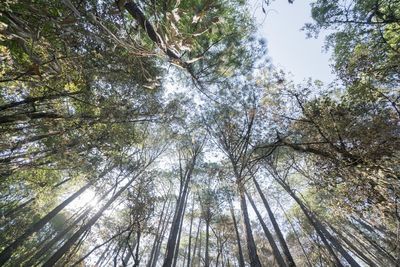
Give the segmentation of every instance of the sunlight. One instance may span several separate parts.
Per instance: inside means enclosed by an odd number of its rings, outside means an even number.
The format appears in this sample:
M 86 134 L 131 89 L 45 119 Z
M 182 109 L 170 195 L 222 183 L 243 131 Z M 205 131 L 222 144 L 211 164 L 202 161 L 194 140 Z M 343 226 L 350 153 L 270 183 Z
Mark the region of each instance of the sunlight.
M 99 203 L 99 199 L 94 190 L 89 188 L 84 192 L 76 199 L 72 202 L 70 203 L 69 208 L 72 210 L 77 210 L 85 206 L 88 206 L 92 208 L 96 207 Z

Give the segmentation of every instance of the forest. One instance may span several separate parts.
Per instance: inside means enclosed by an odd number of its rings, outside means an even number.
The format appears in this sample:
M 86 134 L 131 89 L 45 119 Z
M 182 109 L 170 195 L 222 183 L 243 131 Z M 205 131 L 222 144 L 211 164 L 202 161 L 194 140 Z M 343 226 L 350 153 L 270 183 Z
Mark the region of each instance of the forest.
M 275 66 L 268 56 L 268 41 L 260 35 L 250 4 L 256 2 L 267 16 L 271 0 L 2 0 L 0 4 L 0 266 L 143 266 L 147 267 L 232 266 L 274 266 L 283 267 L 306 266 L 374 266 L 385 267 L 400 266 L 400 0 L 318 0 L 301 2 L 311 10 L 310 24 L 300 25 L 305 38 L 315 38 L 326 32 L 325 49 L 331 53 L 331 67 L 336 79 L 330 85 L 311 78 L 301 83 L 294 82 L 285 71 Z M 294 0 L 275 0 L 291 6 Z M 284 31 L 286 25 L 268 25 Z

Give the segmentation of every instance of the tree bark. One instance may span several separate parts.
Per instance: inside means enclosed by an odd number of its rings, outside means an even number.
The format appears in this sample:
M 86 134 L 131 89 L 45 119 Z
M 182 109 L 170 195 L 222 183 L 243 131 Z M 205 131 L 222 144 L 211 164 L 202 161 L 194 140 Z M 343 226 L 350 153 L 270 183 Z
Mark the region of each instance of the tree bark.
M 191 263 L 190 261 L 191 265 L 189 266 L 194 266 L 196 255 L 198 240 L 200 232 L 201 224 L 201 219 L 200 217 L 197 229 L 197 231 L 195 239 L 195 243 L 193 251 L 193 257 Z
M 209 267 L 210 263 L 209 254 L 209 239 L 210 233 L 209 235 L 210 222 L 208 217 L 205 221 L 206 225 L 206 237 L 205 244 L 205 261 L 204 265 L 205 267 Z
M 13 242 L 3 250 L 0 254 L 0 266 L 4 265 L 10 258 L 18 247 L 21 246 L 24 241 L 33 234 L 40 230 L 63 209 L 92 185 L 92 182 L 88 182 L 87 184 L 77 191 L 56 207 L 41 219 L 35 223 L 31 225 L 28 229 Z
M 278 202 L 279 205 L 281 209 L 284 214 L 286 219 L 289 223 L 291 227 L 294 234 L 295 235 L 298 242 L 307 261 L 310 267 L 312 267 L 311 261 L 310 260 L 305 249 L 295 228 L 289 217 L 280 203 Z
M 83 219 L 89 214 L 90 210 L 88 209 L 85 211 L 68 226 L 68 227 L 58 234 L 49 242 L 41 249 L 32 256 L 31 260 L 26 264 L 29 265 L 33 265 L 33 263 L 37 261 L 42 257 L 48 252 L 49 252 L 52 247 L 59 241 L 74 227 Z
M 182 192 L 182 196 L 178 200 L 180 201 L 177 203 L 178 207 L 176 211 L 176 216 L 174 216 L 174 220 L 172 223 L 171 229 L 168 240 L 166 251 L 166 255 L 164 260 L 163 267 L 170 267 L 172 266 L 175 249 L 179 228 L 180 222 L 183 212 L 185 201 L 184 201 L 187 195 L 189 188 L 189 184 L 196 161 L 198 154 L 199 153 L 195 152 L 191 160 L 190 164 L 185 168 L 188 168 L 185 174 L 185 183 Z
M 331 225 L 330 226 L 330 227 L 336 234 L 340 239 L 344 241 L 345 244 L 362 260 L 367 264 L 372 267 L 377 266 L 375 263 L 360 250 L 346 237 L 337 229 Z
M 158 224 L 156 233 L 152 247 L 150 254 L 150 256 L 149 260 L 147 264 L 147 267 L 151 267 L 152 261 L 153 260 L 155 251 L 157 246 L 157 242 L 161 233 L 160 232 L 162 229 L 163 222 L 164 216 L 163 218 L 165 211 L 165 207 L 167 202 L 165 200 L 162 207 L 161 216 L 160 214 L 159 224 Z M 168 210 L 169 206 L 167 209 Z
M 275 258 L 277 262 L 280 267 L 285 267 L 287 266 L 275 242 L 271 233 L 267 227 L 253 200 L 250 195 L 246 192 L 247 198 L 248 198 L 251 205 L 256 214 L 258 219 L 269 242 L 273 252 Z
M 343 266 L 340 261 L 332 250 L 330 244 L 325 240 L 327 239 L 331 242 L 332 246 L 344 257 L 351 267 L 361 267 L 348 253 L 341 245 L 329 232 L 316 217 L 305 205 L 290 188 L 288 185 L 279 179 L 276 179 L 280 184 L 289 194 L 296 202 L 300 207 L 310 222 L 314 227 L 329 251 L 332 256 L 335 260 L 338 266 Z
M 182 215 L 180 220 L 179 227 L 178 237 L 177 239 L 175 251 L 174 256 L 173 267 L 177 266 L 176 265 L 179 252 L 180 245 L 180 241 L 182 230 L 183 223 L 184 219 L 185 212 L 187 204 L 187 202 L 189 194 L 188 193 L 185 199 L 185 202 Z
M 244 188 L 239 188 L 240 203 L 241 207 L 243 220 L 246 236 L 247 245 L 250 262 L 251 267 L 261 267 L 261 264 L 258 256 L 256 247 L 251 228 L 250 220 L 249 218 L 246 200 L 244 192 Z M 240 186 L 241 187 L 244 185 Z
M 65 242 L 64 245 L 59 248 L 43 265 L 43 267 L 50 267 L 54 266 L 57 262 L 73 245 L 77 241 L 81 235 L 97 222 L 97 221 L 102 215 L 105 210 L 127 189 L 133 182 L 141 172 L 140 172 L 131 179 L 131 180 L 116 193 L 112 196 L 100 210 L 85 224 L 76 232 L 72 235 L 70 239 Z
M 188 250 L 187 257 L 187 267 L 190 267 L 191 259 L 191 249 L 192 233 L 192 229 L 194 213 L 194 197 L 193 200 L 191 213 L 191 216 L 189 232 Z
M 236 219 L 233 207 L 232 200 L 230 200 L 230 208 L 231 214 L 233 221 L 235 232 L 238 249 L 238 256 L 239 267 L 244 267 L 245 265 L 243 253 L 241 243 L 240 236 Z
M 166 232 L 169 221 L 171 217 L 171 213 L 169 211 L 169 206 L 171 202 L 169 202 L 168 205 L 167 212 L 167 216 L 165 216 L 162 227 L 160 236 L 159 237 L 157 243 L 156 250 L 154 254 L 153 261 L 151 265 L 151 267 L 155 267 L 157 263 L 160 252 L 162 242 L 165 236 L 165 232 Z
M 286 261 L 289 267 L 295 267 L 296 265 L 288 247 L 283 235 L 278 224 L 272 211 L 267 200 L 254 176 L 253 177 L 253 181 L 260 196 L 268 213 L 271 222 L 274 228 L 276 234 L 278 238 L 280 244 L 283 250 L 284 256 L 285 254 Z

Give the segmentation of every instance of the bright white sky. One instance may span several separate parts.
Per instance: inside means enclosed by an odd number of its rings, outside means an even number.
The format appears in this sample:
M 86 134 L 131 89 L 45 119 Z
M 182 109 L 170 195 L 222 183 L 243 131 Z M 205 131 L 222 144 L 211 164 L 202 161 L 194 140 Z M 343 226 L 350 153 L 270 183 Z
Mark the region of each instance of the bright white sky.
M 289 4 L 287 0 L 275 0 L 268 6 L 264 5 L 267 15 L 262 12 L 261 5 L 262 0 L 251 0 L 251 10 L 256 18 L 260 35 L 267 40 L 268 50 L 268 54 L 272 60 L 272 63 L 277 67 L 291 73 L 292 73 L 294 82 L 299 83 L 310 77 L 322 81 L 326 84 L 332 82 L 334 76 L 331 72 L 329 59 L 330 55 L 322 51 L 324 43 L 324 36 L 322 35 L 317 39 L 306 39 L 306 32 L 299 30 L 306 23 L 312 21 L 310 4 L 310 0 L 295 0 L 293 4 Z

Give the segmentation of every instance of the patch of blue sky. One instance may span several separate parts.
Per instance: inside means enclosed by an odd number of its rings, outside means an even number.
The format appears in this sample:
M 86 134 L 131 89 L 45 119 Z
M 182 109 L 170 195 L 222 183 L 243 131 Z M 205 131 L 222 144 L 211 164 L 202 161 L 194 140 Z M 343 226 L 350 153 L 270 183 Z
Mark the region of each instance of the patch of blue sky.
M 324 43 L 325 36 L 323 31 L 317 39 L 311 38 L 307 40 L 305 32 L 301 30 L 305 23 L 312 22 L 310 5 L 311 1 L 303 0 L 295 0 L 293 4 L 289 4 L 287 0 L 279 0 L 271 1 L 270 5 L 264 5 L 265 14 L 263 13 L 261 5 L 263 0 L 250 0 L 250 10 L 255 18 L 258 26 L 258 32 L 259 36 L 267 40 L 268 54 L 273 64 L 276 68 L 284 70 L 295 83 L 301 83 L 310 78 L 314 80 L 319 80 L 326 84 L 332 83 L 335 77 L 330 66 L 330 53 L 324 51 Z

